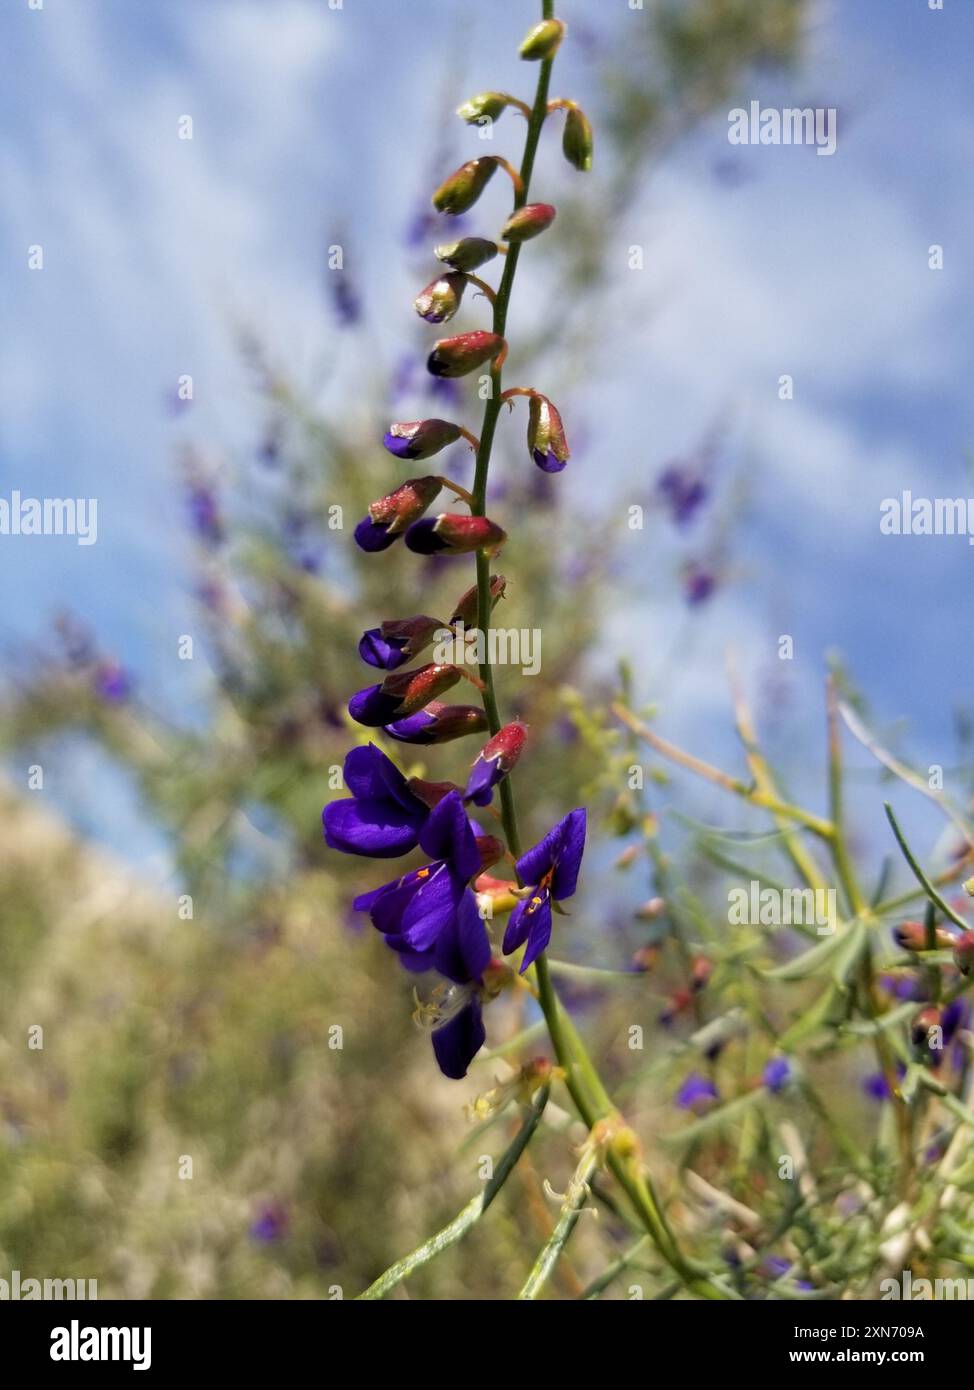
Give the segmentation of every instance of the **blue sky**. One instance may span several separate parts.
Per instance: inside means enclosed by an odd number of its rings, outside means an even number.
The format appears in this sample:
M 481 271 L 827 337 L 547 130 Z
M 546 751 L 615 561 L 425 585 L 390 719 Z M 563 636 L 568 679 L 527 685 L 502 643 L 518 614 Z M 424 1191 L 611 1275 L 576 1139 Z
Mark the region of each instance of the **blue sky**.
M 0 492 L 99 497 L 99 544 L 80 548 L 67 538 L 0 538 L 5 641 L 30 640 L 67 601 L 90 620 L 160 705 L 178 710 L 188 695 L 171 650 L 190 623 L 181 502 L 173 486 L 173 449 L 190 434 L 219 455 L 246 446 L 253 422 L 231 335 L 234 321 L 253 322 L 304 380 L 336 368 L 336 392 L 346 396 L 366 347 L 390 362 L 408 340 L 410 269 L 401 235 L 444 118 L 443 62 L 461 65 L 461 90 L 525 83 L 513 50 L 536 8 L 525 0 L 459 7 L 450 0 L 347 0 L 340 11 L 321 0 L 46 0 L 41 11 L 7 0 L 0 22 L 9 64 L 0 99 L 5 332 L 0 349 Z M 738 149 L 732 186 L 714 173 L 731 152 L 723 113 L 670 155 L 622 226 L 611 228 L 613 338 L 580 401 L 598 442 L 563 478 L 580 496 L 593 485 L 588 463 L 626 494 L 693 445 L 716 418 L 730 422 L 721 467 L 747 485 L 748 503 L 730 558 L 731 583 L 690 620 L 658 579 L 655 549 L 646 548 L 646 594 L 616 614 L 607 642 L 643 651 L 645 695 L 664 699 L 662 726 L 708 756 L 727 755 L 727 700 L 720 669 L 728 640 L 771 717 L 780 747 L 806 746 L 819 732 L 818 683 L 827 650 L 843 652 L 883 722 L 906 719 L 919 760 L 949 763 L 952 707 L 967 696 L 971 548 L 962 537 L 881 537 L 879 501 L 906 488 L 924 496 L 974 496 L 964 459 L 971 446 L 969 337 L 974 298 L 971 251 L 974 97 L 969 78 L 974 4 L 953 0 L 931 13 L 924 0 L 848 0 L 816 7 L 807 66 L 793 85 L 756 78 L 739 100 L 838 107 L 838 150 L 827 159 L 804 147 Z M 345 228 L 368 304 L 384 327 L 352 342 L 338 334 L 322 296 L 322 249 L 335 228 Z M 607 42 L 622 41 L 635 17 L 622 1 L 564 0 L 563 17 L 600 26 Z M 597 106 L 584 50 L 565 45 L 559 85 Z M 175 420 L 164 404 L 181 372 L 195 377 L 193 410 Z M 635 241 L 647 247 L 647 270 L 637 279 L 625 267 L 625 249 Z M 785 674 L 776 656 L 778 634 L 794 636 L 797 658 Z M 655 656 L 678 648 L 682 659 L 661 684 Z M 44 271 L 27 271 L 27 246 L 44 245 Z M 795 400 L 777 399 L 780 374 L 795 376 Z M 928 270 L 927 246 L 944 246 L 945 269 Z M 193 116 L 194 140 L 176 138 L 182 115 Z M 118 823 L 104 833 L 139 856 Z

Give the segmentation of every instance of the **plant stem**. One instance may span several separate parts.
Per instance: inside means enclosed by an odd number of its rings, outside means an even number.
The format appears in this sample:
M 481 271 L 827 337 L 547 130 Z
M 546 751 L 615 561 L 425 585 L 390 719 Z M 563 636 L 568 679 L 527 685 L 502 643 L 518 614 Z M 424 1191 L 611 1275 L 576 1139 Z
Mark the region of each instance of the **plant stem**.
M 617 1112 L 566 1010 L 562 1007 L 553 986 L 544 954 L 534 963 L 539 999 L 557 1059 L 566 1074 L 566 1085 L 580 1116 L 588 1128 Z M 607 1162 L 661 1253 L 687 1286 L 705 1298 L 726 1298 L 726 1292 L 692 1270 L 682 1256 L 651 1189 L 639 1171 L 610 1153 Z M 472 514 L 486 515 L 488 476 L 494 436 L 502 404 L 502 363 L 495 362 L 490 370 L 491 390 L 485 405 L 472 492 Z M 540 135 L 548 110 L 548 94 L 553 58 L 542 60 L 520 168 L 521 187 L 515 193 L 514 210 L 526 204 Z M 493 305 L 493 332 L 505 339 L 508 309 L 521 250 L 520 243 L 510 244 Z M 501 817 L 509 851 L 519 859 L 521 844 L 511 776 L 500 782 Z M 502 727 L 489 653 L 489 643 L 484 642 L 485 659 L 479 666 L 483 704 L 492 736 Z M 479 628 L 486 636 L 491 616 L 490 557 L 481 549 L 476 556 Z M 542 19 L 553 18 L 553 0 L 542 0 Z

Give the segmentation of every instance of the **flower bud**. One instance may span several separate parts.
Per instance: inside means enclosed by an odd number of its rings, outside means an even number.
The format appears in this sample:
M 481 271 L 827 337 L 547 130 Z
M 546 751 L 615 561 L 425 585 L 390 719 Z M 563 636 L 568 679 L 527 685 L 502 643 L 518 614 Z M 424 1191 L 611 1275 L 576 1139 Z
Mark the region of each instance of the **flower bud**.
M 503 530 L 485 517 L 453 514 L 441 514 L 434 518 L 425 518 L 411 526 L 406 536 L 406 547 L 418 554 L 428 555 L 445 552 L 456 554 L 467 553 L 483 548 L 494 554 L 507 538 Z
M 483 156 L 464 163 L 443 182 L 433 195 L 432 202 L 437 211 L 452 215 L 462 214 L 474 205 L 498 167 L 497 156 Z
M 562 149 L 567 160 L 579 171 L 591 171 L 593 156 L 593 134 L 591 125 L 583 111 L 576 107 L 568 107 L 563 133 Z
M 543 471 L 551 473 L 562 471 L 571 455 L 559 412 L 546 397 L 535 395 L 530 398 L 527 440 L 529 450 L 535 462 Z
M 495 358 L 505 346 L 503 338 L 495 333 L 479 330 L 436 341 L 427 362 L 427 369 L 433 376 L 451 378 L 459 377 L 469 373 L 486 362 Z
M 464 274 L 457 272 L 451 272 L 430 282 L 414 300 L 414 307 L 418 315 L 429 323 L 438 324 L 448 321 L 455 315 L 460 306 L 467 281 Z
M 557 19 L 550 19 L 541 22 L 533 27 L 522 42 L 519 49 L 519 55 L 523 60 L 534 61 L 550 59 L 554 56 L 565 34 L 565 24 Z
M 691 988 L 695 993 L 706 987 L 712 973 L 713 967 L 712 963 L 707 957 L 699 956 L 693 959 L 691 970 Z
M 930 1005 L 921 1010 L 911 1021 L 911 1040 L 914 1046 L 919 1048 L 927 1043 L 931 1028 L 941 1026 L 941 1010 L 935 1005 Z
M 953 943 L 953 953 L 954 961 L 959 971 L 966 976 L 974 963 L 974 931 L 964 931 Z
M 499 838 L 489 835 L 477 835 L 476 844 L 481 857 L 481 866 L 480 873 L 483 873 L 502 859 L 505 853 L 505 845 Z
M 477 94 L 462 104 L 457 110 L 456 114 L 469 124 L 476 124 L 485 119 L 495 121 L 511 102 L 510 97 L 503 93 L 490 91 Z
M 463 799 L 473 801 L 475 805 L 486 806 L 492 799 L 494 786 L 513 769 L 522 751 L 527 733 L 526 725 L 514 722 L 505 726 L 487 742 L 472 766 Z
M 436 476 L 408 480 L 391 493 L 371 504 L 367 515 L 357 526 L 354 533 L 356 542 L 364 551 L 375 552 L 388 548 L 409 525 L 424 513 L 441 490 L 441 482 Z
M 469 272 L 478 268 L 494 258 L 498 253 L 496 243 L 483 238 L 470 237 L 437 246 L 434 250 L 435 257 L 455 270 Z
M 502 239 L 512 243 L 519 243 L 532 239 L 547 229 L 555 219 L 556 209 L 550 204 L 539 203 L 526 205 L 515 210 L 508 219 L 501 233 Z
M 892 933 L 894 941 L 904 950 L 915 952 L 928 950 L 928 938 L 925 923 L 918 921 L 905 921 L 894 928 Z M 934 934 L 935 947 L 939 949 L 949 948 L 955 944 L 955 938 L 944 929 L 938 927 Z
M 511 880 L 494 878 L 490 875 L 483 873 L 475 879 L 473 887 L 478 899 L 478 905 L 483 916 L 492 917 L 512 910 L 520 900 L 517 895 L 518 884 Z
M 423 615 L 419 615 L 413 618 L 383 622 L 380 627 L 367 630 L 360 640 L 358 650 L 362 659 L 372 666 L 387 670 L 393 670 L 409 661 L 427 646 L 442 626 L 440 620 Z
M 461 623 L 464 628 L 475 628 L 479 618 L 479 596 L 478 585 L 473 585 L 461 596 L 449 621 L 450 627 Z M 507 581 L 503 575 L 493 575 L 490 581 L 491 610 L 504 595 Z
M 486 716 L 481 708 L 476 706 L 449 706 L 433 700 L 425 709 L 385 726 L 385 734 L 400 742 L 422 745 L 443 743 L 468 735 L 483 732 L 487 726 Z
M 461 436 L 460 427 L 448 421 L 432 418 L 419 421 L 393 423 L 385 434 L 383 441 L 385 448 L 396 457 L 402 459 L 427 459 L 458 440 Z
M 381 685 L 374 685 L 356 693 L 349 702 L 348 709 L 353 719 L 367 727 L 382 727 L 422 709 L 461 679 L 462 673 L 456 666 L 431 663 L 418 669 L 389 675 Z

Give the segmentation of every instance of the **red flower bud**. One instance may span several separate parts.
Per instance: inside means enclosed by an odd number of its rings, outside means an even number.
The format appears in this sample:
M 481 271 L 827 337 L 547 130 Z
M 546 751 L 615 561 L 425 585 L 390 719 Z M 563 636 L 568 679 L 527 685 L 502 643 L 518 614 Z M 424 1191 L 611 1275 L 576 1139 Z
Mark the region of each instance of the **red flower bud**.
M 505 847 L 502 841 L 492 835 L 476 836 L 476 844 L 481 856 L 481 873 L 501 860 L 505 852 Z
M 424 709 L 385 726 L 385 734 L 401 742 L 422 745 L 429 745 L 443 743 L 473 734 L 481 733 L 487 726 L 486 715 L 480 706 L 446 705 L 438 701 L 431 701 Z
M 371 504 L 367 510 L 374 524 L 386 526 L 391 532 L 398 533 L 423 514 L 439 493 L 442 485 L 437 477 L 430 475 L 425 477 L 408 480 L 391 493 Z
M 453 378 L 465 375 L 498 356 L 506 346 L 502 336 L 487 331 L 479 330 L 436 341 L 427 362 L 427 368 L 433 376 Z
M 962 974 L 967 975 L 974 964 L 974 931 L 967 930 L 953 941 L 953 949 L 954 961 L 958 969 Z
M 483 156 L 464 163 L 443 182 L 433 195 L 433 205 L 438 211 L 452 215 L 459 215 L 473 206 L 498 167 L 497 156 Z
M 478 585 L 473 585 L 458 600 L 449 622 L 451 626 L 461 624 L 467 629 L 476 627 L 479 616 L 479 596 Z M 491 610 L 504 595 L 507 582 L 503 575 L 493 575 L 490 581 Z
M 467 553 L 483 548 L 494 554 L 507 538 L 503 530 L 485 517 L 454 514 L 441 514 L 434 518 L 425 518 L 411 526 L 405 537 L 407 548 L 419 554 L 452 553 Z
M 520 243 L 531 239 L 546 230 L 555 219 L 556 209 L 550 204 L 539 203 L 526 205 L 514 211 L 508 219 L 501 233 L 502 239 L 512 243 Z
M 400 719 L 423 708 L 458 682 L 464 674 L 454 665 L 430 663 L 422 667 L 404 672 L 396 672 L 387 677 L 381 686 L 382 695 L 397 700 L 395 718 Z
M 892 934 L 895 942 L 904 950 L 915 952 L 928 950 L 928 940 L 925 924 L 919 921 L 905 921 L 895 927 Z M 934 936 L 936 948 L 949 948 L 955 944 L 955 938 L 944 929 L 937 927 Z

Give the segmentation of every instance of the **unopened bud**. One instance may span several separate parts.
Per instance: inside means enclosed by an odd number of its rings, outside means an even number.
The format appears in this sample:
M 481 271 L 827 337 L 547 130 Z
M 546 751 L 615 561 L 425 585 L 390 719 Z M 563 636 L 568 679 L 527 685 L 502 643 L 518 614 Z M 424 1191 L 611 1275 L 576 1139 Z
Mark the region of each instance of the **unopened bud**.
M 566 27 L 562 20 L 550 19 L 541 22 L 533 27 L 522 42 L 519 49 L 519 55 L 523 60 L 536 61 L 548 59 L 554 56 L 564 36 Z
M 427 361 L 428 372 L 437 377 L 453 378 L 465 375 L 498 356 L 505 347 L 505 341 L 499 334 L 480 330 L 437 341 Z
M 462 678 L 462 672 L 456 666 L 431 663 L 419 669 L 391 674 L 381 685 L 374 685 L 356 693 L 350 701 L 348 707 L 351 717 L 367 727 L 380 727 L 404 718 L 422 709 Z
M 451 215 L 460 215 L 474 205 L 498 167 L 497 156 L 483 156 L 464 163 L 443 182 L 433 195 L 433 205 L 438 211 Z
M 455 270 L 467 272 L 475 270 L 497 256 L 498 249 L 495 242 L 483 238 L 469 237 L 438 246 L 434 249 L 435 257 Z
M 479 594 L 478 585 L 473 585 L 461 596 L 449 621 L 450 627 L 461 623 L 464 628 L 475 628 L 479 619 Z M 491 610 L 504 595 L 507 581 L 503 575 L 493 575 L 490 581 Z
M 430 282 L 414 300 L 414 307 L 418 315 L 429 323 L 438 324 L 448 321 L 455 315 L 460 306 L 467 281 L 466 276 L 459 272 L 451 272 Z
M 495 121 L 512 101 L 506 94 L 492 91 L 477 94 L 458 107 L 456 114 L 469 124 L 475 124 L 485 119 Z
M 493 555 L 506 539 L 506 532 L 485 517 L 453 514 L 441 514 L 434 518 L 424 518 L 408 530 L 406 537 L 406 547 L 418 554 L 455 553 L 467 553 L 483 548 Z
M 441 482 L 436 476 L 430 476 L 408 480 L 391 493 L 371 504 L 367 515 L 357 526 L 354 533 L 356 542 L 364 550 L 372 552 L 387 549 L 409 525 L 424 513 L 441 490 Z
M 386 449 L 395 456 L 402 459 L 425 459 L 434 455 L 458 440 L 461 436 L 460 427 L 448 421 L 432 418 L 419 421 L 393 423 L 385 434 L 383 442 Z
M 430 745 L 448 742 L 467 735 L 481 733 L 488 725 L 483 709 L 477 706 L 447 705 L 433 700 L 426 708 L 405 718 L 397 720 L 384 727 L 387 735 L 400 742 L 421 745 Z
M 528 447 L 532 457 L 539 468 L 550 473 L 562 471 L 571 455 L 560 414 L 546 397 L 534 394 L 530 399 L 527 438 Z
M 579 171 L 591 171 L 593 158 L 593 134 L 591 125 L 581 108 L 568 107 L 563 133 L 562 149 L 566 159 Z
M 442 623 L 437 619 L 422 615 L 411 618 L 383 622 L 381 626 L 365 631 L 359 643 L 359 655 L 370 665 L 387 670 L 393 670 L 409 661 L 428 645 L 436 632 L 442 628 Z
M 906 921 L 893 928 L 893 940 L 904 950 L 915 952 L 925 951 L 929 948 L 928 935 L 925 923 L 918 921 Z M 949 948 L 955 944 L 955 938 L 943 928 L 938 927 L 934 934 L 934 944 L 936 948 Z
M 954 961 L 958 969 L 962 974 L 967 975 L 974 964 L 974 931 L 968 930 L 961 934 L 953 943 L 953 951 Z
M 496 837 L 488 835 L 476 836 L 477 848 L 481 856 L 481 874 L 504 858 L 505 844 Z
M 486 743 L 472 766 L 463 799 L 473 801 L 475 805 L 486 806 L 492 801 L 493 789 L 513 768 L 521 755 L 527 733 L 527 727 L 518 722 L 512 722 L 504 727 Z
M 519 243 L 529 240 L 545 231 L 555 219 L 556 213 L 554 206 L 547 204 L 539 203 L 526 205 L 514 211 L 505 224 L 501 234 L 503 240 L 512 243 Z

